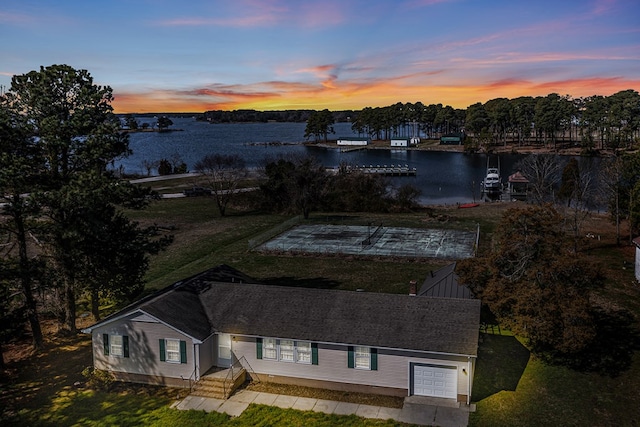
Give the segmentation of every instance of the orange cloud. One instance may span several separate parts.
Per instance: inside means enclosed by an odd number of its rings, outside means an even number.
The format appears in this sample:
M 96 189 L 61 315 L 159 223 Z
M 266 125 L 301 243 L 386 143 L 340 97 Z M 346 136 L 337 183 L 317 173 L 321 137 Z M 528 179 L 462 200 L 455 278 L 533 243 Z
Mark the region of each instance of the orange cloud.
M 344 81 L 340 80 L 320 81 L 315 84 L 277 81 L 263 82 L 247 85 L 220 85 L 184 91 L 155 91 L 147 93 L 115 93 L 114 108 L 117 113 L 136 112 L 202 112 L 208 110 L 254 109 L 260 110 L 307 109 L 324 109 L 337 110 L 384 106 L 400 102 L 442 103 L 457 108 L 465 108 L 472 104 L 502 97 L 513 98 L 524 96 L 545 96 L 552 93 L 568 94 L 575 98 L 596 95 L 610 95 L 622 90 L 640 87 L 640 81 L 617 78 L 603 78 L 599 77 L 549 81 L 538 81 L 514 78 L 508 78 L 487 82 L 478 82 L 470 80 L 447 84 L 429 82 L 429 73 L 416 73 L 392 79 L 371 79 L 360 81 Z

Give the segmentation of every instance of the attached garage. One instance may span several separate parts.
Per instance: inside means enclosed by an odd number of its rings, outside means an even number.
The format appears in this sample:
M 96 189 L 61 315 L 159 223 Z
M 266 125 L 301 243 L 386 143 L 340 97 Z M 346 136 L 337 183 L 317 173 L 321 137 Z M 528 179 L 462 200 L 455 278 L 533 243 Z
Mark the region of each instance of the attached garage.
M 419 364 L 411 363 L 411 385 L 412 395 L 457 399 L 457 366 L 427 365 L 429 364 Z

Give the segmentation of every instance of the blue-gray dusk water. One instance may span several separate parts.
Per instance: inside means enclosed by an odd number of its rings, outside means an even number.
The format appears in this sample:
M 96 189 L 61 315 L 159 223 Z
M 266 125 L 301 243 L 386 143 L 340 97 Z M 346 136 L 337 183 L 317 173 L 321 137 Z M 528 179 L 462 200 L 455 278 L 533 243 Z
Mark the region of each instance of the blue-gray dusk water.
M 315 156 L 325 167 L 336 167 L 342 163 L 357 165 L 406 165 L 417 170 L 417 177 L 390 177 L 391 184 L 397 186 L 407 183 L 418 187 L 421 191 L 420 202 L 424 204 L 445 204 L 466 203 L 480 199 L 480 185 L 486 173 L 487 156 L 483 154 L 467 154 L 456 152 L 381 149 L 353 151 L 344 153 L 339 150 L 305 146 L 305 123 L 269 123 L 211 124 L 190 118 L 172 118 L 173 124 L 170 128 L 183 130 L 162 133 L 154 132 L 130 133 L 130 148 L 134 151 L 131 156 L 116 162 L 115 167 L 123 166 L 125 174 L 146 174 L 143 162 L 170 159 L 177 155 L 187 164 L 188 169 L 193 169 L 195 163 L 208 154 L 238 154 L 244 159 L 248 167 L 264 166 L 266 159 L 274 159 L 290 153 Z M 499 155 L 502 181 L 506 182 L 509 175 L 515 172 L 515 168 L 522 155 Z M 330 138 L 358 136 L 352 132 L 350 123 L 338 123 L 334 125 L 335 132 Z M 154 122 L 152 118 L 140 117 L 139 122 Z

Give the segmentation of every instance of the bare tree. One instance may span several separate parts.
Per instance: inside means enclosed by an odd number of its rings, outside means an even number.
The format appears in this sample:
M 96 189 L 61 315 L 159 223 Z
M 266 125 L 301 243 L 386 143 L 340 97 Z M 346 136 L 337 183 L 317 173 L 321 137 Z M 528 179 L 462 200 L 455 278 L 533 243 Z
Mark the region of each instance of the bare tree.
M 602 183 L 601 190 L 603 194 L 603 198 L 608 202 L 609 212 L 613 221 L 616 226 L 616 244 L 620 244 L 621 233 L 620 226 L 624 213 L 623 204 L 624 206 L 624 184 L 623 180 L 624 174 L 624 160 L 622 156 L 616 155 L 611 158 L 604 160 L 602 168 L 600 170 L 600 179 Z
M 573 251 L 577 254 L 582 226 L 589 216 L 592 208 L 596 204 L 597 192 L 597 186 L 596 173 L 592 167 L 579 167 L 578 162 L 572 159 L 563 170 L 563 181 L 560 192 L 561 197 L 567 200 L 564 210 L 565 223 L 573 235 Z
M 159 161 L 142 160 L 142 166 L 145 171 L 146 171 L 146 175 L 149 176 L 151 175 L 151 171 L 159 166 Z
M 237 154 L 230 155 L 220 154 L 211 154 L 206 156 L 195 164 L 195 170 L 203 175 L 207 181 L 210 187 L 221 216 L 225 215 L 227 205 L 237 191 L 240 181 L 248 176 L 248 172 L 244 160 Z
M 525 157 L 520 163 L 519 168 L 524 176 L 530 181 L 530 194 L 533 202 L 540 204 L 555 200 L 554 190 L 560 180 L 560 163 L 556 155 L 536 154 L 532 154 Z

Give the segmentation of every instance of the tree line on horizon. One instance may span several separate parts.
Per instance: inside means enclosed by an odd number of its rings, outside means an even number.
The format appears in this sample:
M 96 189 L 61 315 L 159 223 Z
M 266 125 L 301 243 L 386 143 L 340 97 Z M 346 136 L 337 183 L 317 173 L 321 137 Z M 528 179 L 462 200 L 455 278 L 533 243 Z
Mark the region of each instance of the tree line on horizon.
M 570 141 L 580 144 L 584 151 L 630 149 L 637 143 L 640 137 L 640 96 L 636 90 L 627 89 L 608 96 L 596 95 L 578 98 L 552 93 L 546 96 L 524 96 L 516 98 L 496 98 L 483 103 L 475 103 L 464 109 L 458 109 L 442 104 L 404 103 L 400 102 L 384 107 L 367 107 L 360 110 L 294 110 L 272 111 L 240 110 L 227 111 L 217 110 L 203 112 L 202 119 L 214 123 L 255 122 L 314 122 L 305 137 L 314 137 L 316 141 L 326 139 L 327 133 L 332 133 L 331 127 L 334 123 L 351 122 L 353 131 L 364 136 L 379 140 L 386 140 L 396 137 L 424 136 L 428 139 L 439 138 L 442 134 L 465 133 L 471 136 L 469 150 L 473 151 L 481 145 L 491 145 L 513 143 L 520 145 L 535 143 L 543 144 L 555 148 L 558 141 Z

